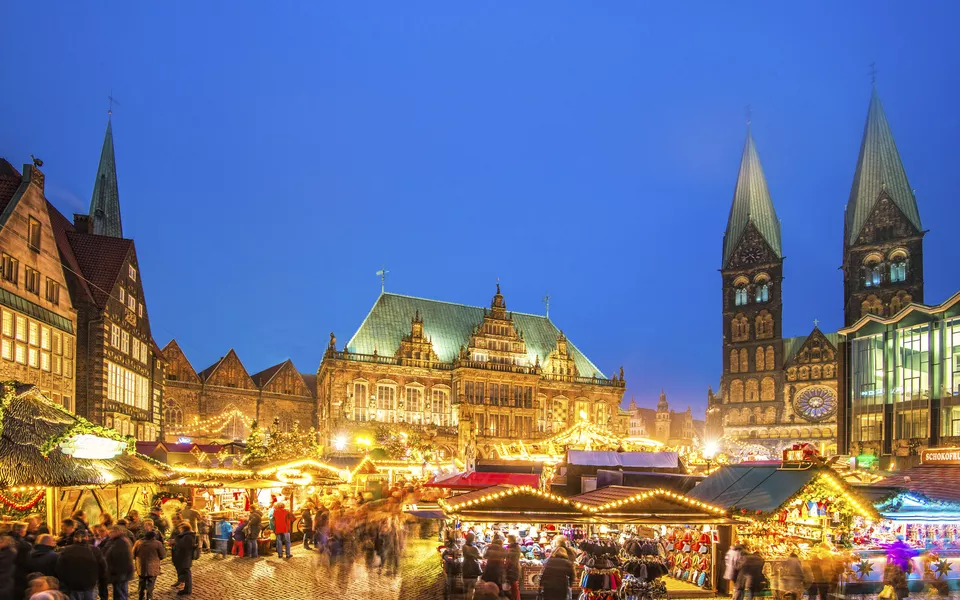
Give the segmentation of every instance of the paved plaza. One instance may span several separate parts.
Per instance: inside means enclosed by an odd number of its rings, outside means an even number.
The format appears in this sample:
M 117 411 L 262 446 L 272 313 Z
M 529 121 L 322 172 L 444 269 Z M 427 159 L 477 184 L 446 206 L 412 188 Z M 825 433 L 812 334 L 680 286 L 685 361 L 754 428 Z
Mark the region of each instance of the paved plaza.
M 379 575 L 376 570 L 368 571 L 362 564 L 342 565 L 332 568 L 324 564 L 316 552 L 296 548 L 291 559 L 278 559 L 275 553 L 265 558 L 252 559 L 231 557 L 223 559 L 205 553 L 193 568 L 194 592 L 189 598 L 200 600 L 272 600 L 328 598 L 374 600 L 406 600 L 442 598 L 442 580 L 440 563 L 436 550 L 438 543 L 435 539 L 425 540 L 410 537 L 407 542 L 401 564 L 401 576 Z M 155 596 L 157 600 L 177 599 L 176 590 L 170 587 L 176 581 L 176 573 L 167 559 L 163 564 L 163 572 L 157 582 Z M 131 582 L 130 597 L 137 598 L 136 582 Z

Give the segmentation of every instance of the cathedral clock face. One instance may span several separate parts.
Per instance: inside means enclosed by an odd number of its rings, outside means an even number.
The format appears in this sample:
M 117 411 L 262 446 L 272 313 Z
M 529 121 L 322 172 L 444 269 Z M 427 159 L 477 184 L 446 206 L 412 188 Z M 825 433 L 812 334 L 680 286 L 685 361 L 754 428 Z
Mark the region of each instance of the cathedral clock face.
M 762 255 L 760 249 L 755 247 L 745 249 L 743 256 L 743 260 L 748 263 L 753 263 L 757 262 L 761 259 Z
M 800 416 L 809 421 L 819 421 L 834 415 L 838 406 L 837 397 L 835 391 L 825 386 L 810 386 L 799 391 L 794 398 L 794 409 Z

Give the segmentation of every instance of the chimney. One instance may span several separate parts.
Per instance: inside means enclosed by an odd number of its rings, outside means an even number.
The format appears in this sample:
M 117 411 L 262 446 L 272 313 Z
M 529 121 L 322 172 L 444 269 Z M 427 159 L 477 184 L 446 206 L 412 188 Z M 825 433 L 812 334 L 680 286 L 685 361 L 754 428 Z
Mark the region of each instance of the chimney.
M 24 164 L 23 169 L 23 181 L 36 185 L 42 193 L 44 189 L 45 176 L 35 164 Z
M 78 214 L 74 213 L 74 226 L 77 231 L 81 233 L 90 233 L 90 219 L 89 215 L 83 214 Z

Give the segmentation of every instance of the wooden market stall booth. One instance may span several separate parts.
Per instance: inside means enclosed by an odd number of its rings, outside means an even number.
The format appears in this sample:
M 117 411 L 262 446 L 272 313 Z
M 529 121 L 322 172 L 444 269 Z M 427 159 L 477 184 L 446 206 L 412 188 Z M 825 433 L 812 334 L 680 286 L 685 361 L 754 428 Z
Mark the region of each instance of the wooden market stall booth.
M 59 528 L 60 522 L 78 510 L 84 510 L 89 522 L 94 523 L 104 511 L 116 517 L 135 509 L 146 515 L 156 490 L 171 476 L 167 466 L 135 453 L 129 439 L 112 430 L 94 425 L 43 396 L 34 385 L 3 383 L 0 401 L 0 509 L 4 518 L 21 519 L 29 515 L 41 515 L 55 533 Z
M 587 554 L 600 545 L 614 549 L 619 566 L 602 557 L 583 556 L 576 567 L 577 579 L 583 585 L 594 586 L 598 580 L 583 576 L 599 573 L 613 576 L 615 582 L 642 563 L 644 573 L 659 572 L 663 595 L 689 597 L 712 596 L 718 545 L 723 538 L 720 530 L 734 523 L 723 509 L 669 490 L 614 487 L 596 490 L 568 499 L 528 486 L 511 486 L 501 485 L 441 500 L 440 505 L 455 530 L 464 533 L 471 529 L 482 543 L 488 543 L 493 535 L 511 533 L 518 536 L 524 555 L 521 561 L 521 593 L 536 594 L 544 559 L 555 536 L 563 535 Z M 592 595 L 604 591 L 590 586 Z

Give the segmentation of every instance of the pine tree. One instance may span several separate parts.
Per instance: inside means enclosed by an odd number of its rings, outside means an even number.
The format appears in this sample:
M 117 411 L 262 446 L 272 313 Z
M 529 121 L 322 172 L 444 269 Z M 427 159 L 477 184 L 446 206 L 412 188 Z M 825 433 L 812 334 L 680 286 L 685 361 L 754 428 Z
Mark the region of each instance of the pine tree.
M 255 460 L 263 459 L 267 457 L 267 447 L 263 431 L 259 428 L 258 424 L 255 420 L 251 426 L 250 434 L 247 439 L 246 446 L 244 453 L 244 462 Z

